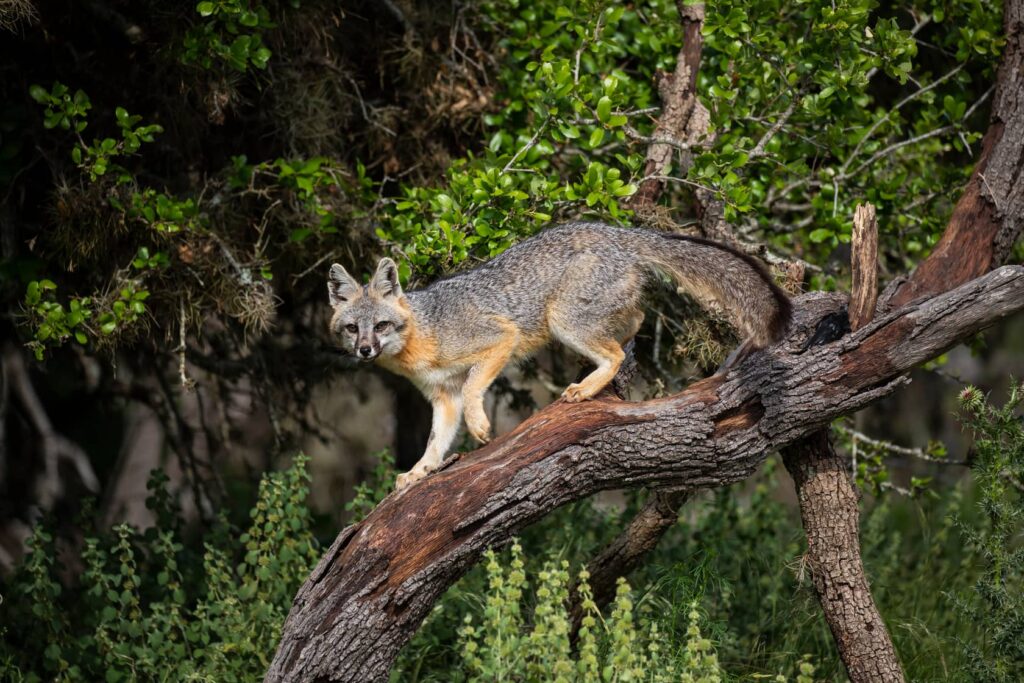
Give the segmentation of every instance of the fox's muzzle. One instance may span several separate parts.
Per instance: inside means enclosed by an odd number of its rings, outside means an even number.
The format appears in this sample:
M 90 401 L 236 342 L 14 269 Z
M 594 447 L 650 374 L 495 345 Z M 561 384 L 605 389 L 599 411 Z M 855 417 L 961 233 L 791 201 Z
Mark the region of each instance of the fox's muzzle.
M 370 345 L 359 345 L 357 352 L 357 357 L 362 361 L 371 361 L 375 359 L 379 352 Z

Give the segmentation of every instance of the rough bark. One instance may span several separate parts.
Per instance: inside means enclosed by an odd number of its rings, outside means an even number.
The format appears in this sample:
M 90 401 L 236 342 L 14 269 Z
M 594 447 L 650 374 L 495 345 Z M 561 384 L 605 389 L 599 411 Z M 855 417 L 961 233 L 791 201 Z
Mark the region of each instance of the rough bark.
M 384 681 L 397 653 L 426 616 L 437 598 L 476 561 L 485 548 L 503 543 L 524 527 L 564 504 L 610 488 L 650 486 L 690 491 L 727 485 L 752 475 L 769 451 L 780 448 L 885 395 L 904 382 L 903 373 L 1007 315 L 1024 308 L 1024 266 L 1005 266 L 946 294 L 906 306 L 831 344 L 803 347 L 821 319 L 843 308 L 841 296 L 813 293 L 796 299 L 796 318 L 790 338 L 781 345 L 753 354 L 727 374 L 710 377 L 671 397 L 636 404 L 605 397 L 581 404 L 554 403 L 524 422 L 520 427 L 473 453 L 450 458 L 444 468 L 406 490 L 385 499 L 365 520 L 342 531 L 297 595 L 266 681 Z
M 826 619 L 851 682 L 902 682 L 904 677 L 888 631 L 873 600 L 862 562 L 859 544 L 858 496 L 845 463 L 833 449 L 827 430 L 821 430 L 781 450 L 784 462 L 795 483 L 808 546 L 805 561 Z

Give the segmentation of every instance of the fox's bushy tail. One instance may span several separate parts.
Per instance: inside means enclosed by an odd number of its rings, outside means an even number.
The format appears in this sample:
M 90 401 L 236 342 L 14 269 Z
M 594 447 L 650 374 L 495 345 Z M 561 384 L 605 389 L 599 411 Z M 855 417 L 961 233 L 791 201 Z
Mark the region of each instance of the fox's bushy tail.
M 673 277 L 681 288 L 699 299 L 713 299 L 718 302 L 749 341 L 759 348 L 778 342 L 785 336 L 792 318 L 792 305 L 787 295 L 775 283 L 763 264 L 756 258 L 720 243 L 696 237 L 650 232 L 651 238 L 646 258 Z

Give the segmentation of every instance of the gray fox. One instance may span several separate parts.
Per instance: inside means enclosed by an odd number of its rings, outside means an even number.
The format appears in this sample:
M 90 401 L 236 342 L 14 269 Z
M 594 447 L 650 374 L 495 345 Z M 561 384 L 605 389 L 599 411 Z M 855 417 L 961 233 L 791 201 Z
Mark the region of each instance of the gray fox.
M 343 347 L 362 361 L 373 361 L 413 381 L 433 405 L 432 429 L 423 458 L 408 472 L 399 476 L 395 487 L 400 490 L 436 469 L 454 440 L 464 413 L 468 432 L 481 443 L 489 439 L 490 424 L 483 407 L 484 394 L 506 365 L 556 340 L 593 362 L 597 367 L 582 380 L 567 387 L 562 396 L 569 403 L 594 397 L 612 380 L 624 358 L 623 345 L 637 333 L 643 319 L 642 302 L 645 288 L 661 271 L 672 277 L 680 288 L 701 300 L 716 299 L 746 338 L 738 351 L 741 355 L 776 342 L 784 336 L 791 317 L 791 302 L 756 259 L 720 244 L 703 239 L 639 229 L 624 229 L 596 223 L 574 222 L 548 228 L 474 269 L 437 281 L 422 290 L 403 292 L 394 261 L 382 258 L 370 283 L 361 286 L 339 263 L 330 267 L 328 284 L 332 333 L 339 336 Z

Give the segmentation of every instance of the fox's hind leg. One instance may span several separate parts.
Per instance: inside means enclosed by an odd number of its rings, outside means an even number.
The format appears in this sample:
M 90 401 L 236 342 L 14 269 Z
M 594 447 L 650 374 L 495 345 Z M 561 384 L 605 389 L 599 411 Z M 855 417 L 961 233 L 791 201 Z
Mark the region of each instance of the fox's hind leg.
M 568 386 L 562 396 L 569 402 L 578 402 L 591 398 L 601 391 L 612 379 L 616 374 L 625 357 L 622 345 L 614 332 L 596 326 L 590 329 L 560 323 L 556 320 L 551 320 L 550 325 L 552 336 L 570 348 L 593 362 L 597 367 L 579 382 Z
M 616 339 L 594 340 L 576 340 L 572 343 L 566 339 L 561 339 L 564 343 L 594 362 L 597 366 L 592 372 L 577 383 L 570 384 L 563 393 L 563 397 L 569 402 L 577 402 L 592 398 L 604 388 L 615 376 L 625 356 L 622 347 Z

